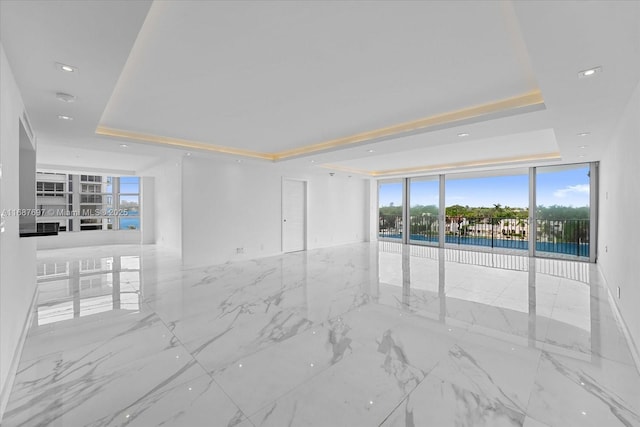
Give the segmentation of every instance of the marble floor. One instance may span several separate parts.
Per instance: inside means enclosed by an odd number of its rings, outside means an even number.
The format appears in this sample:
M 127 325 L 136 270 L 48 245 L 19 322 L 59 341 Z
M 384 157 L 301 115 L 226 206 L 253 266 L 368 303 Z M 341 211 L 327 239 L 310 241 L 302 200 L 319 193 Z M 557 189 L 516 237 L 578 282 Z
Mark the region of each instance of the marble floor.
M 414 246 L 383 242 L 357 244 L 200 268 L 184 268 L 177 257 L 154 246 L 119 246 L 43 251 L 38 254 L 39 297 L 3 423 L 7 426 L 380 426 L 581 426 L 640 426 L 640 377 L 596 267 L 587 263 Z

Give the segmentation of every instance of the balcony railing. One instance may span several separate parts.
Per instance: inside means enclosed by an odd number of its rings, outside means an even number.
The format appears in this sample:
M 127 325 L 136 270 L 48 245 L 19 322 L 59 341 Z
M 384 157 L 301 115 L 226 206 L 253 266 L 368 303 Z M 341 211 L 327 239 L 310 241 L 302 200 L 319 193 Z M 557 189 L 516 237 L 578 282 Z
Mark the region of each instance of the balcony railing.
M 438 243 L 439 225 L 438 217 L 434 215 L 428 215 L 415 216 L 411 216 L 410 227 L 410 239 L 411 243 L 429 243 L 436 244 Z
M 396 239 L 402 239 L 402 231 L 403 227 L 402 222 L 402 217 L 394 215 L 379 215 L 379 237 L 383 238 Z
M 446 221 L 445 238 L 445 242 L 460 245 L 469 245 L 524 250 L 528 250 L 528 220 L 516 218 L 498 218 L 488 217 L 476 218 L 454 217 L 447 217 Z
M 447 217 L 445 221 L 445 243 L 450 244 L 465 245 L 522 250 L 528 250 L 529 244 L 530 225 L 528 219 L 516 218 L 503 218 L 487 217 L 481 218 Z M 559 220 L 553 219 L 537 219 L 536 251 L 553 253 L 583 257 L 589 257 L 590 243 L 589 235 L 590 221 L 586 219 Z M 437 216 L 423 216 L 410 216 L 410 243 L 427 244 L 438 244 L 439 224 Z M 402 240 L 403 226 L 403 220 L 401 216 L 391 215 L 379 215 L 379 237 L 385 239 Z
M 548 219 L 546 220 L 537 220 L 536 251 L 573 255 L 580 257 L 589 257 L 590 253 L 590 221 L 585 219 L 558 220 Z

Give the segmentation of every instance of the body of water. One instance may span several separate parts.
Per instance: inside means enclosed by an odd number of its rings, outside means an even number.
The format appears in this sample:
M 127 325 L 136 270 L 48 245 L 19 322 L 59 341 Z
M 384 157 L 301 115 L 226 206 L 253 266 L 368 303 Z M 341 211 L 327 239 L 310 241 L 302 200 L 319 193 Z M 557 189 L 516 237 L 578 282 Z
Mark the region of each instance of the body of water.
M 140 217 L 121 217 L 119 218 L 120 224 L 120 229 L 140 229 Z
M 452 235 L 445 235 L 445 242 L 448 244 L 453 244 L 492 247 L 524 250 L 528 250 L 528 241 L 519 239 L 493 239 L 482 237 L 472 237 Z M 557 242 L 536 242 L 536 250 L 542 252 L 558 253 L 578 256 L 583 257 L 589 257 L 589 243 Z M 438 243 L 438 236 L 426 236 L 415 234 L 410 235 L 410 242 L 427 242 Z M 380 234 L 378 237 L 401 240 L 401 234 Z

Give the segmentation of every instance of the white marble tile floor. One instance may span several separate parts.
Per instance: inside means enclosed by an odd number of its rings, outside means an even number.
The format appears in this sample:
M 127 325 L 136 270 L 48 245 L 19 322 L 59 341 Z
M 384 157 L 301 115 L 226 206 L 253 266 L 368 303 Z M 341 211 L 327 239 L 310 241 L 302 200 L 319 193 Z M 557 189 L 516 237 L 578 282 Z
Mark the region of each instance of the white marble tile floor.
M 640 426 L 640 377 L 595 265 L 568 260 L 536 259 L 518 255 L 406 246 L 388 242 L 349 245 L 200 268 L 184 268 L 176 255 L 154 246 L 113 246 L 44 251 L 38 253 L 39 296 L 2 426 L 312 426 L 325 427 L 348 426 L 466 426 L 585 427 Z

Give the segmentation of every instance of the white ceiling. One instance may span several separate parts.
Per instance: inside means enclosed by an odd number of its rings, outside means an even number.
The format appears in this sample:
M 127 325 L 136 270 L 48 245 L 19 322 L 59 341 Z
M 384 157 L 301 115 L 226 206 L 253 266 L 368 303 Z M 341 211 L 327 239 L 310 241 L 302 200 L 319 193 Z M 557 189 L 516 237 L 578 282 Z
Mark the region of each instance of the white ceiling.
M 269 153 L 298 148 L 414 120 L 502 100 L 540 89 L 544 102 L 543 108 L 514 110 L 469 120 L 305 154 L 287 162 L 304 167 L 330 166 L 338 170 L 385 171 L 415 168 L 430 171 L 458 166 L 587 161 L 599 159 L 640 74 L 640 3 L 636 1 L 568 2 L 357 2 L 53 1 L 1 1 L 0 35 L 38 139 L 38 162 L 42 165 L 138 171 L 162 158 L 180 156 L 185 151 L 161 145 L 96 136 L 98 126 L 225 147 Z M 578 79 L 578 71 L 601 65 L 603 72 L 589 79 Z M 56 61 L 79 67 L 78 74 L 66 74 L 54 69 Z M 67 105 L 55 99 L 56 91 L 77 95 L 77 102 Z M 58 113 L 75 116 L 72 122 L 57 120 Z M 590 132 L 589 137 L 577 137 L 579 132 Z

